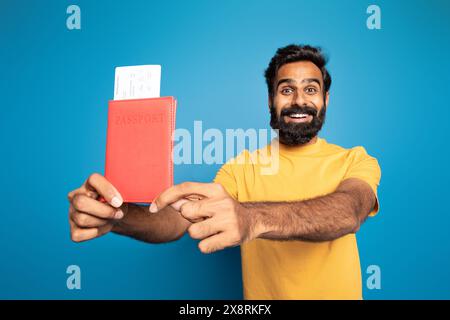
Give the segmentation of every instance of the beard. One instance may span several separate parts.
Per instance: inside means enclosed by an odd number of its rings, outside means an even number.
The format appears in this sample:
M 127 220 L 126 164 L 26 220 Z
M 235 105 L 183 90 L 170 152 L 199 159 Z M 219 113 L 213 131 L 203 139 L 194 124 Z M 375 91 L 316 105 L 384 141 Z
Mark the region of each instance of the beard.
M 270 125 L 274 130 L 278 130 L 279 141 L 285 145 L 294 146 L 302 145 L 307 143 L 319 133 L 325 121 L 326 111 L 326 106 L 325 104 L 319 113 L 315 108 L 307 106 L 292 105 L 291 107 L 282 110 L 280 116 L 278 116 L 275 107 L 270 107 L 270 115 L 271 113 Z M 295 113 L 304 113 L 312 116 L 312 120 L 309 122 L 300 123 L 286 122 L 284 120 L 284 116 L 288 116 Z

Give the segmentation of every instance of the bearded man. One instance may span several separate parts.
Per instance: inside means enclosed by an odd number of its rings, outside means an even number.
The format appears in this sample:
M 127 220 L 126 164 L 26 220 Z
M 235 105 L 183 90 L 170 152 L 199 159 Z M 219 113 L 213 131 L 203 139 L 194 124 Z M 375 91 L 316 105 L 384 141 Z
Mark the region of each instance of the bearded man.
M 206 254 L 237 245 L 241 245 L 244 299 L 362 299 L 361 271 L 357 243 L 355 234 L 367 217 L 378 213 L 377 188 L 382 174 L 376 159 L 368 155 L 363 147 L 345 148 L 329 143 L 318 135 L 324 123 L 330 96 L 331 77 L 326 67 L 326 59 L 320 49 L 307 45 L 290 45 L 277 50 L 265 73 L 267 85 L 271 127 L 279 132 L 276 141 L 251 153 L 246 150 L 221 168 L 212 183 L 185 182 L 167 189 L 155 199 L 149 207 L 123 203 L 120 194 L 102 175 L 92 174 L 81 187 L 69 193 L 70 206 L 69 217 L 72 239 L 78 242 L 98 237 L 110 231 L 152 243 L 177 240 L 187 231 L 192 238 L 200 240 L 199 249 Z M 262 164 L 255 160 L 260 155 L 274 155 L 274 145 L 277 145 L 278 169 L 274 174 L 262 174 Z M 98 200 L 101 195 L 107 203 Z

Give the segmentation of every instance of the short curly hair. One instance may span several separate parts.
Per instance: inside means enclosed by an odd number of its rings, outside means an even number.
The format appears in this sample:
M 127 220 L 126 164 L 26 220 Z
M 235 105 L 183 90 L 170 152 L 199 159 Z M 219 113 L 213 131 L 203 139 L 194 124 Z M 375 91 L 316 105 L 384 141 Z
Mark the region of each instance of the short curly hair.
M 273 98 L 274 81 L 278 71 L 284 64 L 300 61 L 309 61 L 313 63 L 321 70 L 324 86 L 324 93 L 328 92 L 332 83 L 331 77 L 326 67 L 325 67 L 328 61 L 327 57 L 324 55 L 321 48 L 308 45 L 298 45 L 293 44 L 279 48 L 276 53 L 272 58 L 267 69 L 266 69 L 264 74 L 268 89 L 269 96 Z

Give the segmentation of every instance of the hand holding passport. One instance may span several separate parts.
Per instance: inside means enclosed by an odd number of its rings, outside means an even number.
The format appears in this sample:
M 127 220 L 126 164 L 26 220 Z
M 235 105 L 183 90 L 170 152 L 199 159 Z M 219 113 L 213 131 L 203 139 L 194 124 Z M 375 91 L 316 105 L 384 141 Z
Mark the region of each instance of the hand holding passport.
M 115 100 L 109 101 L 105 168 L 105 176 L 117 189 L 122 196 L 124 202 L 149 203 L 160 193 L 173 185 L 173 161 L 172 157 L 173 145 L 172 135 L 175 129 L 175 120 L 177 100 L 173 97 L 159 97 L 160 79 L 160 66 L 116 67 Z
M 176 101 L 174 97 L 160 97 L 160 66 L 117 67 L 114 95 L 114 100 L 109 101 L 105 171 L 105 176 L 95 173 L 90 175 L 82 186 L 68 193 L 69 207 L 69 220 L 71 239 L 75 242 L 87 241 L 101 236 L 111 231 L 120 234 L 129 235 L 148 242 L 165 242 L 175 240 L 185 232 L 188 222 L 174 209 L 166 210 L 160 214 L 149 215 L 148 206 L 142 206 L 130 203 L 150 203 L 163 191 L 173 185 L 172 136 L 175 126 Z

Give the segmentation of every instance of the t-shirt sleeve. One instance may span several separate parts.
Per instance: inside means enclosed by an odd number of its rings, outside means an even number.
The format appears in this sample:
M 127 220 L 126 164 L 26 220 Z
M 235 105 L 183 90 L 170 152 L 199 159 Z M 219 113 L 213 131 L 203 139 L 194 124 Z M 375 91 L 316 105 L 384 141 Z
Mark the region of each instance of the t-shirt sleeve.
M 219 170 L 216 175 L 213 182 L 221 184 L 230 195 L 233 199 L 237 200 L 238 198 L 238 192 L 237 183 L 235 175 L 233 171 L 233 165 L 229 163 L 225 163 Z
M 378 193 L 377 192 L 381 177 L 381 170 L 379 165 L 377 159 L 367 154 L 366 150 L 362 147 L 354 147 L 351 152 L 352 162 L 345 175 L 343 180 L 351 178 L 357 178 L 362 180 L 369 184 L 375 195 L 376 199 L 376 203 L 372 211 L 368 216 L 374 216 L 378 213 L 379 209 Z

